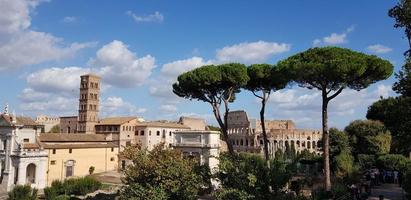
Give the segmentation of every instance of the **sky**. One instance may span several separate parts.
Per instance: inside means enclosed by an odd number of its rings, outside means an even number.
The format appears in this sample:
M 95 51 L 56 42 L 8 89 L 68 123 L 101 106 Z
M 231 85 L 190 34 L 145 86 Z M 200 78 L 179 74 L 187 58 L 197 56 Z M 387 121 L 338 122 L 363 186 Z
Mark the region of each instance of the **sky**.
M 117 116 L 139 116 L 149 120 L 176 120 L 182 115 L 205 118 L 209 124 L 216 124 L 211 108 L 207 103 L 179 98 L 172 93 L 171 86 L 179 74 L 207 64 L 238 62 L 249 65 L 256 63 L 275 63 L 299 52 L 318 46 L 338 46 L 369 54 L 373 54 L 390 61 L 398 72 L 404 60 L 403 53 L 408 47 L 402 30 L 393 28 L 394 20 L 387 16 L 388 9 L 395 5 L 396 1 L 355 0 L 337 1 L 323 1 L 293 0 L 287 1 L 232 1 L 198 1 L 125 0 L 121 1 L 81 0 L 0 0 L 0 106 L 9 105 L 9 110 L 21 115 L 34 117 L 41 114 L 52 116 L 77 115 L 80 75 L 94 73 L 102 76 L 102 88 L 100 104 L 100 117 Z M 294 85 L 272 94 L 266 110 L 266 119 L 293 119 L 298 128 L 321 128 L 321 97 L 317 90 L 308 90 Z M 345 90 L 329 104 L 329 121 L 331 126 L 342 128 L 355 119 L 364 119 L 368 107 L 381 97 L 396 96 L 391 88 L 396 79 L 393 75 L 389 80 L 380 81 L 361 91 Z M 234 110 L 246 110 L 251 119 L 259 116 L 260 103 L 249 91 L 242 91 L 229 109 Z

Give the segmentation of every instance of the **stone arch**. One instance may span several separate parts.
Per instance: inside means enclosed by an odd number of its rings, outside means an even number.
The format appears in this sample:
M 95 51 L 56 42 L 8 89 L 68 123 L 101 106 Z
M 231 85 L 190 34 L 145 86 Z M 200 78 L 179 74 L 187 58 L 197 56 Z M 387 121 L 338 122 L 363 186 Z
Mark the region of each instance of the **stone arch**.
M 36 165 L 33 163 L 31 163 L 27 165 L 26 170 L 26 183 L 29 184 L 34 184 L 36 181 Z

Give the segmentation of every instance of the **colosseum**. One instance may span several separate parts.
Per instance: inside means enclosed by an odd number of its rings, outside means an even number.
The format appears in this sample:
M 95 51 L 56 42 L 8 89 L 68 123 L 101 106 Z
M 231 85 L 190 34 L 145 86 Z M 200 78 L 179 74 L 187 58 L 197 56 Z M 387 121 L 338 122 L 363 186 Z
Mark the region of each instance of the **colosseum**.
M 266 131 L 268 136 L 269 155 L 273 157 L 276 151 L 280 149 L 285 152 L 286 146 L 294 147 L 296 152 L 300 152 L 306 149 L 310 152 L 320 154 L 321 152 L 320 146 L 322 137 L 322 132 L 319 130 L 297 129 L 293 121 L 291 120 L 265 120 Z M 242 110 L 236 111 L 229 112 L 227 121 L 229 138 L 235 151 L 240 152 L 262 153 L 263 143 L 261 121 L 254 119 L 249 119 L 246 112 Z

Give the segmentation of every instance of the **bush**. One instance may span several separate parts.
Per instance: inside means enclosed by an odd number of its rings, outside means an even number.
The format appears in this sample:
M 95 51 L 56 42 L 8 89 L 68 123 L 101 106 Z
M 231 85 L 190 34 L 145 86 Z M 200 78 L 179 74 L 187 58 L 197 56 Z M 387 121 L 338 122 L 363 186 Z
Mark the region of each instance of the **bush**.
M 358 154 L 358 162 L 362 170 L 366 170 L 371 168 L 371 167 L 375 166 L 376 160 L 374 155 L 362 154 Z
M 85 195 L 89 193 L 93 192 L 101 188 L 102 184 L 98 181 L 92 178 L 88 177 L 83 177 L 85 178 L 78 178 L 68 179 L 63 182 L 62 182 L 58 180 L 52 182 L 51 187 L 46 187 L 44 190 L 45 198 L 46 200 L 65 199 L 65 195 Z
M 408 199 L 411 199 L 411 163 L 409 163 L 407 167 L 407 169 L 404 175 L 404 180 L 402 184 L 403 186 L 403 188 L 407 194 Z
M 37 198 L 37 194 L 38 190 L 34 188 L 30 188 L 32 187 L 28 185 L 16 185 L 8 194 L 8 200 L 36 200 Z
M 246 192 L 236 189 L 228 188 L 230 189 L 223 189 L 219 190 L 214 193 L 213 194 L 213 198 L 214 196 L 215 200 L 246 200 L 253 199 L 253 196 L 248 195 Z
M 390 170 L 397 170 L 405 173 L 408 163 L 410 163 L 410 160 L 404 156 L 399 154 L 386 154 L 388 155 L 383 155 L 378 157 L 377 161 L 377 165 L 378 167 Z

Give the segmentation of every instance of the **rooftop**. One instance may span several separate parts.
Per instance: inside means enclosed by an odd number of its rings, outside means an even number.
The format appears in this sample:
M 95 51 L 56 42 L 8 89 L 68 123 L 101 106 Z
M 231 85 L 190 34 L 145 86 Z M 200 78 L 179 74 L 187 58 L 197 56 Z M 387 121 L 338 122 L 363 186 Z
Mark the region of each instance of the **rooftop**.
M 106 142 L 107 141 L 104 135 L 96 134 L 77 134 L 57 133 L 42 133 L 38 138 L 40 142 L 102 142 Z
M 130 122 L 132 120 L 137 119 L 137 117 L 113 117 L 109 118 L 101 119 L 97 125 L 119 125 Z
M 157 127 L 172 128 L 189 129 L 189 127 L 178 123 L 172 122 L 164 122 L 156 121 L 153 121 L 149 122 L 138 122 L 137 125 L 139 127 Z

